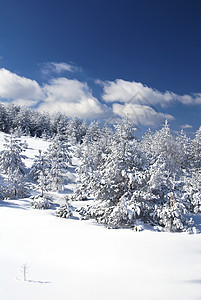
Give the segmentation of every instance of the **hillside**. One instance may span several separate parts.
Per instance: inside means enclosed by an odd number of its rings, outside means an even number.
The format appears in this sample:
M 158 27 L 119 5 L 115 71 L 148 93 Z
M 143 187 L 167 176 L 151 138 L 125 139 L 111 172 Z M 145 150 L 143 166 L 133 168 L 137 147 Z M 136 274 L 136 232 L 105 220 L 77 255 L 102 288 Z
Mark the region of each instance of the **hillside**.
M 200 274 L 201 258 L 200 254 L 201 244 L 201 234 L 189 235 L 185 233 L 178 233 L 156 232 L 149 230 L 138 232 L 128 229 L 110 230 L 91 221 L 80 221 L 74 208 L 86 205 L 86 202 L 73 202 L 73 216 L 69 219 L 56 218 L 55 213 L 56 206 L 64 201 L 64 194 L 53 192 L 53 204 L 50 210 L 35 210 L 30 208 L 30 198 L 0 201 L 0 238 L 1 242 L 0 253 L 0 299 L 9 300 L 56 299 L 60 300 L 69 299 L 84 299 L 88 300 L 97 299 L 115 300 L 120 299 L 165 299 L 169 300 L 180 299 L 185 300 L 200 299 L 201 295 L 200 288 L 201 281 Z M 26 138 L 28 145 L 25 162 L 27 167 L 31 166 L 34 156 L 39 149 L 43 150 L 47 148 L 48 142 L 35 138 Z M 28 264 L 27 280 L 23 282 L 22 265 Z M 67 193 L 71 191 L 74 184 L 72 181 L 64 188 Z M 198 215 L 195 220 L 198 229 L 201 229 L 201 219 Z M 0 133 L 0 143 L 2 146 L 4 134 Z M 71 179 L 75 178 L 73 173 Z

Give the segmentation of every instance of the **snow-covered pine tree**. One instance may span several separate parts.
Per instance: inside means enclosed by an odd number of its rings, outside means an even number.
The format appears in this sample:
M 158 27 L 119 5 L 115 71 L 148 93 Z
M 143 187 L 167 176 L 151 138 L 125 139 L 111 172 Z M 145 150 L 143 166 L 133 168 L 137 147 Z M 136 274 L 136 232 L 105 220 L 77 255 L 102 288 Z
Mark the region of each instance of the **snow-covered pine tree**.
M 109 143 L 105 149 L 105 153 L 102 153 L 102 160 L 94 169 L 90 181 L 90 192 L 98 203 L 96 204 L 86 210 L 81 209 L 81 213 L 86 217 L 90 217 L 95 218 L 98 222 L 107 224 L 108 227 L 117 227 L 124 225 L 132 224 L 136 221 L 135 214 L 138 208 L 133 206 L 130 202 L 132 194 L 132 191 L 142 188 L 146 181 L 146 172 L 143 167 L 145 164 L 143 153 L 140 151 L 138 142 L 134 136 L 135 129 L 132 123 L 129 123 L 128 120 L 123 120 L 116 125 L 116 131 L 112 136 Z
M 134 136 L 135 130 L 136 130 L 132 123 L 129 123 L 128 120 L 123 120 L 115 125 L 116 130 L 108 146 L 105 150 L 105 155 L 103 155 L 103 161 L 99 166 L 94 174 L 94 178 L 92 182 L 92 192 L 96 199 L 101 200 L 106 200 L 113 204 L 118 203 L 123 194 L 129 190 L 130 183 L 129 178 L 131 175 L 136 173 L 141 170 L 142 166 L 142 154 L 138 147 L 138 143 Z
M 101 129 L 99 123 L 95 121 L 94 121 L 90 123 L 87 129 L 86 134 L 83 141 L 84 143 L 89 144 L 95 142 L 99 140 L 101 135 Z
M 147 159 L 151 162 L 154 156 L 153 149 L 152 150 L 153 139 L 154 133 L 150 130 L 152 129 L 148 129 L 142 137 L 140 144 L 140 149 L 141 147 L 142 152 L 144 152 L 147 157 Z
M 31 168 L 30 173 L 34 181 L 37 182 L 39 187 L 41 191 L 41 195 L 43 198 L 44 192 L 48 190 L 48 183 L 49 185 L 48 178 L 48 172 L 49 166 L 47 160 L 43 154 L 42 156 L 42 152 L 43 151 L 39 150 L 39 155 L 36 155 L 35 158 L 34 162 Z
M 191 176 L 185 177 L 184 180 L 183 197 L 183 201 L 185 205 L 191 212 L 196 213 L 201 213 L 201 170 L 192 170 Z
M 30 206 L 35 209 L 49 209 L 51 205 L 50 202 L 52 199 L 46 195 L 45 196 L 43 195 L 35 195 L 37 196 L 32 196 L 30 197 L 31 201 Z
M 45 157 L 47 165 L 47 171 L 48 189 L 53 190 L 61 191 L 63 188 L 64 179 L 64 175 L 67 170 L 68 167 L 71 163 L 71 157 L 69 153 L 69 146 L 65 141 L 61 140 L 59 135 L 56 135 L 53 140 L 48 149 L 45 153 Z
M 192 141 L 192 146 L 191 150 L 192 156 L 192 167 L 196 169 L 201 169 L 201 126 L 196 132 L 195 137 Z
M 143 146 L 142 149 L 146 151 L 146 155 L 149 160 L 149 180 L 147 184 L 147 192 L 151 193 L 153 197 L 156 197 L 156 199 L 159 199 L 159 202 L 164 203 L 169 200 L 167 195 L 172 191 L 172 186 L 173 178 L 180 181 L 180 178 L 183 174 L 183 170 L 181 166 L 183 162 L 182 157 L 182 150 L 181 143 L 175 139 L 171 132 L 167 120 L 160 131 L 159 129 L 155 134 L 149 134 L 148 140 L 147 137 L 141 141 Z M 147 141 L 148 145 L 145 145 Z
M 11 169 L 8 170 L 7 176 L 5 180 L 6 184 L 7 184 L 5 188 L 4 189 L 5 194 L 7 198 L 11 198 L 13 195 L 16 199 L 16 197 L 23 197 L 27 196 L 28 192 L 28 190 L 26 186 L 25 177 L 20 171 L 18 168 L 16 169 L 11 171 Z
M 22 153 L 25 149 L 24 150 L 24 145 L 19 138 L 17 138 L 12 134 L 10 135 L 5 137 L 4 149 L 1 153 L 0 157 L 1 169 L 3 173 L 8 174 L 8 172 L 13 172 L 18 169 L 21 174 L 25 174 L 25 165 L 23 161 L 24 155 L 23 157 Z
M 191 140 L 184 132 L 182 129 L 181 131 L 176 138 L 176 142 L 178 147 L 180 157 L 180 161 L 181 167 L 184 171 L 186 170 L 187 172 L 190 170 L 188 169 L 192 167 L 192 155 L 191 151 L 192 147 Z
M 19 111 L 15 119 L 14 120 L 14 126 L 18 132 L 25 135 L 29 135 L 30 133 L 30 116 L 31 112 L 28 108 L 24 107 L 20 107 Z
M 35 158 L 33 164 L 31 168 L 30 173 L 34 181 L 37 181 L 39 176 L 41 172 L 41 170 L 44 174 L 46 167 L 47 169 L 47 162 L 41 150 L 40 149 L 38 155 L 35 155 Z
M 189 226 L 188 220 L 185 216 L 188 210 L 183 196 L 184 190 L 184 183 L 183 178 L 188 174 L 189 166 L 190 166 L 189 161 L 190 141 L 182 131 L 176 139 L 171 132 L 167 120 L 162 129 L 151 135 L 153 139 L 148 139 L 148 146 L 146 151 L 149 153 L 150 160 L 149 173 L 149 179 L 146 186 L 146 193 L 152 200 L 153 204 L 150 213 L 151 218 L 153 223 L 159 224 L 167 230 L 174 231 L 186 231 Z M 146 139 L 141 142 L 146 145 Z
M 23 157 L 22 152 L 26 149 L 22 148 L 26 145 L 20 141 L 22 140 L 16 138 L 12 133 L 9 137 L 5 137 L 5 142 L 4 146 L 5 150 L 1 151 L 0 158 L 1 169 L 2 171 L 6 176 L 6 181 L 8 189 L 7 190 L 6 194 L 8 194 L 8 197 L 15 196 L 23 196 L 26 194 L 25 173 L 25 165 L 23 161 L 24 155 Z
M 97 169 L 99 169 L 101 165 L 104 165 L 105 159 L 108 153 L 110 142 L 112 139 L 113 132 L 105 125 L 101 130 L 98 123 L 92 123 L 89 131 L 87 131 L 86 135 L 83 140 L 83 144 L 77 145 L 77 148 L 74 154 L 80 159 L 80 163 L 78 165 L 77 170 L 79 181 L 79 183 L 74 191 L 74 199 L 78 200 L 85 199 L 92 193 L 92 185 L 98 173 Z
M 72 207 L 69 202 L 69 200 L 70 200 L 68 196 L 65 197 L 66 203 L 61 205 L 59 205 L 61 206 L 56 209 L 56 215 L 57 217 L 66 218 L 70 218 L 72 215 Z
M 156 131 L 156 132 L 153 136 L 152 142 L 151 145 L 151 149 L 155 158 L 160 157 L 158 156 L 163 157 L 166 163 L 166 165 L 167 169 L 172 173 L 170 174 L 179 172 L 181 167 L 181 149 L 172 134 L 167 119 L 161 130 Z
M 76 144 L 81 142 L 82 141 L 82 137 L 81 133 L 82 133 L 81 127 L 83 130 L 82 125 L 82 121 L 77 118 L 74 118 L 69 121 L 66 131 L 66 134 L 71 145 L 76 145 Z
M 7 132 L 7 134 L 9 130 L 8 126 L 9 127 L 8 121 L 7 118 L 7 114 L 5 106 L 2 104 L 0 104 L 0 131 Z

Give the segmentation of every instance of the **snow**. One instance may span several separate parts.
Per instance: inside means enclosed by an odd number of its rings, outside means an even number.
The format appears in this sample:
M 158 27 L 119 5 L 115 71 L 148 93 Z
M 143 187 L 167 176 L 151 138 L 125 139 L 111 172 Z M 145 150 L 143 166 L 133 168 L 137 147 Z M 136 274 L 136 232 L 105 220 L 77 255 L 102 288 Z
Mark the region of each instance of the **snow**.
M 28 145 L 28 147 L 23 154 L 26 157 L 25 162 L 26 167 L 29 168 L 31 167 L 34 159 L 35 155 L 38 155 L 39 151 L 39 150 L 44 151 L 46 151 L 49 145 L 49 142 L 41 139 L 39 138 L 31 137 L 33 138 L 26 136 L 22 136 L 21 138 L 23 143 L 24 142 L 26 141 Z M 4 138 L 5 136 L 9 136 L 2 132 L 0 132 L 0 151 L 2 151 L 4 149 L 3 144 L 5 144 Z
M 131 300 L 160 300 L 195 300 L 201 299 L 201 234 L 189 235 L 185 233 L 176 233 L 158 232 L 147 230 L 140 232 L 135 232 L 129 229 L 110 230 L 91 221 L 80 221 L 75 211 L 70 219 L 56 218 L 54 204 L 50 210 L 35 210 L 30 207 L 30 199 L 20 199 L 18 200 L 5 200 L 0 202 L 0 300 L 42 300 L 46 299 L 53 300 L 118 300 L 122 299 Z M 48 146 L 48 142 L 38 139 L 25 137 L 29 147 L 25 154 L 27 158 L 25 162 L 27 166 L 31 166 L 35 154 L 37 154 L 37 149 L 46 150 Z M 65 195 L 63 194 L 52 193 L 55 203 L 61 203 Z M 27 281 L 23 281 L 22 265 L 28 263 Z M 81 202 L 73 202 L 73 207 L 79 207 L 87 203 Z M 196 215 L 196 223 L 201 225 L 201 217 Z M 0 134 L 0 147 L 1 149 L 4 134 Z M 73 189 L 72 181 L 66 188 Z
M 29 208 L 28 200 L 11 200 L 6 203 L 2 203 L 0 210 L 0 238 L 1 242 L 0 255 L 1 274 L 0 281 L 0 299 L 42 299 L 150 299 L 200 299 L 201 293 L 200 289 L 201 279 L 200 275 L 201 257 L 200 252 L 201 240 L 200 235 L 195 235 L 162 233 L 149 231 L 137 232 L 130 230 L 109 230 L 104 227 L 95 225 L 90 221 L 80 221 L 75 218 L 69 219 L 55 218 L 53 210 L 34 210 Z M 23 276 L 20 267 L 26 262 L 29 266 L 26 283 L 23 280 Z

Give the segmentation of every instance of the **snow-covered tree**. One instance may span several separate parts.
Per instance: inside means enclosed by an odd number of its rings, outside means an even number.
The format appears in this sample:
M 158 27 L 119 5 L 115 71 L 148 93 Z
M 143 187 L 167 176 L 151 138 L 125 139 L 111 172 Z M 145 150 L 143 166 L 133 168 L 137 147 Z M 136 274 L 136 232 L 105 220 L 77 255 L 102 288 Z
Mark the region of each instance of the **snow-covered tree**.
M 17 197 L 23 197 L 27 195 L 28 193 L 27 185 L 25 179 L 24 175 L 22 174 L 18 168 L 14 170 L 9 169 L 5 181 L 7 185 L 4 188 L 4 190 L 6 197 L 11 198 L 12 196 Z
M 2 131 L 8 133 L 9 131 L 9 123 L 6 109 L 4 105 L 0 104 L 0 131 Z
M 82 144 L 78 145 L 76 150 L 75 155 L 80 158 L 80 162 L 77 169 L 78 176 L 80 183 L 76 188 L 74 192 L 74 198 L 77 200 L 85 199 L 92 191 L 92 185 L 95 179 L 94 177 L 98 172 L 99 169 L 104 163 L 109 150 L 110 142 L 112 139 L 112 132 L 106 125 L 101 129 L 97 123 L 92 123 L 90 129 L 84 138 Z M 95 129 L 95 132 L 92 130 Z
M 40 188 L 42 197 L 43 197 L 44 193 L 44 192 L 48 190 L 49 181 L 48 180 L 48 174 L 49 166 L 47 160 L 43 154 L 42 156 L 42 152 L 43 151 L 39 150 L 39 155 L 36 155 L 35 158 L 34 162 L 31 168 L 30 173 L 31 174 L 34 181 L 38 183 L 38 187 Z
M 90 171 L 91 175 L 89 179 L 84 176 L 85 182 L 88 183 L 88 187 L 90 192 L 98 202 L 91 208 L 89 208 L 89 215 L 92 213 L 91 217 L 95 217 L 100 222 L 106 223 L 110 227 L 117 227 L 129 219 L 128 215 L 123 208 L 122 203 L 124 202 L 126 207 L 126 205 L 131 196 L 131 191 L 142 188 L 146 180 L 145 171 L 143 167 L 144 161 L 143 155 L 139 149 L 137 140 L 134 137 L 133 132 L 135 132 L 133 125 L 123 121 L 124 122 L 116 124 L 116 130 L 110 138 L 110 143 L 105 147 L 104 152 L 100 152 L 98 161 L 95 165 L 96 160 L 93 158 Z M 95 147 L 96 159 L 98 151 Z
M 100 138 L 101 134 L 101 130 L 100 126 L 98 122 L 93 121 L 93 122 L 90 123 L 87 129 L 86 134 L 83 141 L 85 141 L 83 142 L 87 144 L 90 143 L 97 142 Z
M 24 156 L 21 154 L 23 153 L 25 144 L 21 142 L 21 140 L 17 138 L 12 134 L 8 137 L 5 137 L 5 142 L 4 146 L 5 150 L 2 151 L 0 157 L 1 168 L 2 172 L 6 175 L 6 178 L 7 188 L 5 188 L 7 196 L 9 197 L 14 196 L 23 196 L 26 194 L 25 173 L 25 165 L 23 161 Z
M 191 212 L 196 213 L 201 213 L 201 170 L 193 170 L 191 176 L 185 177 L 184 180 L 183 197 L 183 201 L 186 206 Z
M 69 203 L 69 199 L 70 198 L 66 197 L 66 203 L 61 205 L 56 210 L 56 215 L 57 217 L 66 218 L 70 218 L 72 215 L 72 207 Z
M 67 143 L 62 140 L 61 140 L 59 135 L 56 135 L 45 154 L 46 164 L 46 168 L 48 184 L 48 189 L 53 190 L 61 191 L 63 188 L 64 179 L 64 175 L 67 170 L 67 169 L 71 162 L 71 157 L 69 153 L 69 147 Z
M 82 140 L 82 134 L 81 136 L 82 131 L 79 129 L 83 128 L 82 126 L 83 122 L 77 118 L 74 118 L 69 121 L 67 129 L 66 128 L 66 133 L 68 137 L 70 144 L 75 145 L 78 143 L 80 143 Z
M 176 142 L 178 147 L 180 159 L 180 162 L 182 169 L 188 171 L 188 170 L 191 166 L 192 162 L 191 159 L 192 161 L 191 147 L 192 149 L 191 140 L 185 133 L 182 129 L 181 131 L 176 138 Z
M 153 135 L 153 139 L 151 145 L 151 149 L 155 158 L 159 157 L 159 156 L 164 158 L 166 165 L 166 167 L 172 175 L 174 173 L 180 172 L 181 162 L 181 150 L 179 146 L 171 132 L 167 119 L 161 130 L 155 131 L 157 132 Z
M 196 132 L 195 137 L 192 141 L 192 150 L 191 148 L 193 167 L 197 169 L 201 169 L 201 126 Z
M 35 156 L 35 158 L 33 164 L 31 168 L 30 173 L 34 181 L 37 181 L 39 176 L 41 172 L 44 173 L 46 168 L 47 168 L 47 161 L 42 153 L 42 152 L 43 151 L 39 150 L 39 154 Z
M 4 149 L 0 154 L 0 158 L 1 170 L 6 174 L 11 173 L 17 170 L 19 170 L 18 172 L 22 174 L 26 173 L 25 172 L 25 165 L 23 161 L 24 156 L 22 154 L 24 150 L 24 146 L 25 144 L 21 142 L 21 140 L 17 138 L 12 134 L 6 137 L 5 138 Z
M 52 200 L 50 196 L 49 198 L 46 194 L 45 196 L 43 195 L 38 195 L 30 197 L 31 201 L 30 206 L 35 209 L 49 209 L 51 205 L 50 206 L 50 201 Z
M 51 125 L 52 135 L 55 135 L 59 134 L 61 139 L 65 140 L 69 139 L 68 138 L 67 130 L 69 121 L 66 115 L 62 113 L 57 113 L 52 116 Z
M 142 136 L 142 139 L 140 143 L 140 148 L 143 153 L 145 153 L 145 154 L 150 161 L 151 162 L 154 157 L 154 153 L 152 148 L 154 147 L 152 147 L 154 136 L 153 138 L 154 134 L 149 128 L 148 131 L 145 132 L 144 136 Z

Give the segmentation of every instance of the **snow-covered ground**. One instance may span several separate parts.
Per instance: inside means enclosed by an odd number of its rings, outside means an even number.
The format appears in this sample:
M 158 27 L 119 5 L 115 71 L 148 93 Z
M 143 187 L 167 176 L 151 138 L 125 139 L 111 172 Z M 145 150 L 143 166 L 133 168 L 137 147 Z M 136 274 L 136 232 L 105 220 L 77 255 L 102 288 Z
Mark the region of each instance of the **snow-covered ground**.
M 72 219 L 63 219 L 55 217 L 55 206 L 48 210 L 38 210 L 30 209 L 30 199 L 0 201 L 0 299 L 5 300 L 54 300 L 83 300 L 116 300 L 120 299 L 133 300 L 159 300 L 201 300 L 201 234 L 191 235 L 184 233 L 169 233 L 149 231 L 135 232 L 129 229 L 110 230 L 95 224 L 91 221 L 80 221 L 74 211 Z M 25 154 L 27 158 L 26 165 L 30 166 L 38 149 L 44 150 L 49 144 L 43 140 L 26 138 L 29 146 Z M 23 281 L 22 265 L 28 263 L 27 281 Z M 65 195 L 54 193 L 54 203 L 61 202 Z M 73 206 L 80 206 L 84 203 L 74 202 Z M 196 222 L 201 224 L 201 218 L 197 217 Z M 0 134 L 0 144 L 2 144 L 3 134 Z M 73 188 L 71 183 L 69 189 Z

